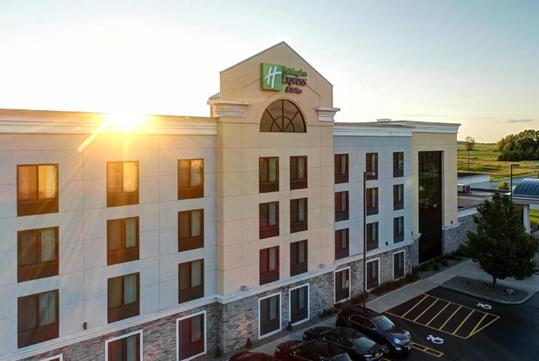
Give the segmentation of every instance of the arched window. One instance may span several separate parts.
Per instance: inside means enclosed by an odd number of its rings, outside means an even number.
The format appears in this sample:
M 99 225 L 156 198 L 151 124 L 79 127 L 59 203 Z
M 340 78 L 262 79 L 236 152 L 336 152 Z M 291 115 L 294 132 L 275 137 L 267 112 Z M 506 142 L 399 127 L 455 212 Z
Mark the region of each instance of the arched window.
M 261 132 L 281 132 L 302 133 L 306 132 L 306 128 L 304 118 L 298 107 L 290 101 L 283 99 L 272 102 L 267 108 L 266 108 L 261 118 L 260 129 Z

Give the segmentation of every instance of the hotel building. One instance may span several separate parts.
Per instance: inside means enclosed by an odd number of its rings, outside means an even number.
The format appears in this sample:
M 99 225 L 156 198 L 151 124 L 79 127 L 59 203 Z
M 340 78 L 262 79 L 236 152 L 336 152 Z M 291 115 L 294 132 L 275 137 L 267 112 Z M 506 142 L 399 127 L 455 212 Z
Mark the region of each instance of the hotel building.
M 332 84 L 285 43 L 280 43 L 220 73 L 220 92 L 209 98 L 210 117 L 148 116 L 146 124 L 128 135 L 102 125 L 106 116 L 96 113 L 20 110 L 0 110 L 0 355 L 0 360 L 126 361 L 181 360 L 212 356 L 218 348 L 226 352 L 242 348 L 249 338 L 254 342 L 285 330 L 288 323 L 299 324 L 318 317 L 318 313 L 363 291 L 364 281 L 368 290 L 406 275 L 414 265 L 453 250 L 458 246 L 456 146 L 458 124 L 382 120 L 370 123 L 335 123 Z M 366 275 L 363 271 L 364 242 L 366 246 Z

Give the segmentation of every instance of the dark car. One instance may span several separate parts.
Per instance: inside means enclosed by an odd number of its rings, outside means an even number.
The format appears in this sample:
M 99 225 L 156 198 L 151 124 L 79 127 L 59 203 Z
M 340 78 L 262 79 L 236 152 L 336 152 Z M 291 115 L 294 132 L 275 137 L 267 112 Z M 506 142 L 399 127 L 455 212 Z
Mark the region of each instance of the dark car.
M 274 361 L 274 357 L 270 355 L 264 353 L 243 351 L 235 354 L 229 358 L 229 361 Z
M 311 341 L 288 341 L 278 345 L 275 351 L 275 358 L 279 361 L 352 361 L 346 352 L 346 351 L 328 342 L 320 340 L 313 340 Z
M 336 325 L 342 327 L 349 327 L 357 330 L 363 333 L 368 337 L 378 343 L 387 346 L 392 353 L 400 353 L 407 352 L 411 347 L 411 336 L 410 332 L 396 326 L 389 318 L 382 314 L 369 309 L 358 307 L 351 307 L 340 312 L 337 317 Z
M 358 361 L 361 360 L 372 361 L 379 360 L 388 350 L 370 339 L 360 332 L 354 329 L 343 327 L 331 328 L 333 327 L 315 327 L 305 331 L 303 337 L 304 340 L 320 339 L 333 344 L 343 349 L 348 353 L 352 360 Z

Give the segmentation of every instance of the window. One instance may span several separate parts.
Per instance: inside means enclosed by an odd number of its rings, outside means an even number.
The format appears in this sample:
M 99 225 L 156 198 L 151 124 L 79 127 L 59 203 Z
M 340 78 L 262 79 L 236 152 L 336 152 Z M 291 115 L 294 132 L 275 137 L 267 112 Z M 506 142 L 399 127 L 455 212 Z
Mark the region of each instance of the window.
M 294 242 L 290 244 L 290 275 L 294 276 L 308 271 L 308 259 L 307 240 L 302 240 L 304 241 Z
M 294 324 L 298 323 L 302 321 L 306 321 L 309 317 L 309 284 L 289 290 L 290 310 L 290 322 Z
M 308 183 L 307 178 L 307 156 L 291 156 L 290 159 L 290 189 L 300 189 L 307 188 Z
M 259 238 L 262 239 L 277 236 L 279 235 L 279 202 L 270 202 L 268 203 L 263 203 L 259 205 Z
M 393 177 L 403 177 L 404 175 L 404 153 L 402 152 L 394 152 L 393 155 Z
M 393 185 L 393 206 L 394 210 L 399 210 L 404 208 L 404 186 L 403 184 Z
M 58 212 L 58 164 L 42 164 L 40 165 L 18 165 L 17 170 L 17 215 L 22 216 L 40 214 L 53 213 Z
M 183 159 L 178 161 L 178 199 L 180 200 L 185 199 L 200 198 L 204 197 L 204 159 Z
M 347 227 L 346 229 L 342 229 L 338 230 L 335 231 L 335 260 L 339 259 L 344 258 L 349 256 L 349 230 Z
M 404 240 L 404 217 L 402 216 L 400 217 L 395 217 L 393 220 L 393 229 L 394 243 L 400 242 Z
M 140 304 L 139 293 L 140 286 L 139 277 L 139 273 L 136 273 L 112 278 L 108 278 L 108 323 L 110 323 L 131 317 L 139 315 Z
M 347 183 L 348 181 L 348 173 L 349 175 L 348 166 L 348 154 L 335 154 L 334 160 L 335 172 L 335 182 L 336 184 L 341 183 Z
M 259 271 L 260 285 L 268 283 L 275 281 L 279 279 L 279 247 L 277 246 L 260 250 L 260 260 Z
M 368 188 L 366 191 L 366 207 L 367 215 L 373 215 L 378 213 L 378 188 Z
M 139 217 L 133 217 L 129 218 L 117 219 L 107 221 L 107 264 L 109 265 L 132 261 L 139 259 Z
M 46 292 L 22 297 L 18 297 L 18 348 L 24 347 L 60 337 L 59 336 L 59 290 Z
M 279 191 L 279 157 L 266 157 L 264 158 L 259 158 L 259 193 L 272 192 Z
M 139 203 L 139 186 L 138 182 L 139 178 L 139 169 L 137 161 L 128 161 L 124 162 L 107 162 L 107 207 L 123 206 L 137 204 Z
M 400 251 L 393 254 L 393 279 L 395 280 L 404 277 L 405 273 L 404 263 L 405 257 L 405 253 L 404 251 Z
M 58 227 L 52 228 L 48 228 L 18 231 L 18 282 L 22 282 L 42 278 L 59 275 L 59 254 Z
M 303 231 L 307 230 L 308 226 L 308 202 L 307 198 L 303 198 L 299 199 L 294 199 L 290 200 L 290 231 L 291 233 Z
M 378 286 L 379 284 L 379 259 L 374 259 L 376 260 L 369 261 L 366 263 L 367 267 L 367 278 L 366 282 L 368 290 L 372 289 Z
M 281 326 L 280 322 L 281 314 L 280 316 L 281 305 L 280 294 L 276 294 L 259 300 L 259 332 L 260 336 L 268 336 L 280 330 Z
M 378 222 L 373 222 L 375 223 L 371 223 L 367 224 L 367 251 L 375 249 L 379 247 L 378 232 Z
M 366 170 L 367 174 L 366 178 L 367 180 L 371 180 L 378 179 L 378 153 L 367 153 L 366 156 Z
M 191 316 L 186 317 L 188 318 L 179 319 L 177 323 L 178 331 L 177 330 L 178 338 L 177 342 L 178 346 L 178 359 L 182 360 L 200 355 L 206 353 L 206 345 L 205 340 L 206 336 L 205 325 L 205 318 L 206 314 L 204 312 Z
M 109 341 L 107 341 L 107 361 L 141 361 L 141 343 L 142 332 L 138 332 L 129 336 L 125 336 L 120 338 Z
M 350 268 L 347 268 L 342 270 L 334 272 L 335 280 L 335 302 L 346 301 L 350 296 Z
M 285 99 L 281 99 L 273 102 L 267 107 L 262 116 L 260 126 L 260 132 L 281 132 L 304 133 L 306 132 L 306 128 L 304 118 L 298 107 L 290 101 Z
M 347 220 L 349 217 L 349 204 L 348 191 L 344 191 L 340 192 L 336 192 L 335 195 L 335 221 Z
M 179 272 L 179 303 L 185 302 L 199 298 L 204 297 L 204 260 L 200 259 L 195 261 L 182 263 L 178 266 Z
M 204 209 L 198 209 L 178 212 L 178 251 L 180 252 L 204 247 Z

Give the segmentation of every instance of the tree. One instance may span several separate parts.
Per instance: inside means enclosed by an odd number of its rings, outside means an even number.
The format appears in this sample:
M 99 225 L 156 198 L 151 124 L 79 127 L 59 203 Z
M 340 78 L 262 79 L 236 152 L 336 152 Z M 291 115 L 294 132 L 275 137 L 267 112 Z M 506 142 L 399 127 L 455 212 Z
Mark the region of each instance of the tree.
M 473 260 L 478 262 L 483 270 L 492 276 L 492 287 L 496 285 L 497 279 L 504 279 L 509 276 L 520 280 L 532 275 L 535 269 L 535 264 L 533 259 L 538 248 L 538 241 L 533 237 L 527 234 L 523 226 L 520 214 L 508 196 L 495 193 L 491 201 L 487 200 L 478 207 L 478 215 L 474 216 L 474 221 L 477 227 L 476 232 L 468 232 L 467 248 Z
M 532 129 L 528 129 L 520 132 L 520 133 L 508 135 L 497 142 L 497 149 L 500 153 L 497 160 L 504 161 L 539 160 L 539 130 Z
M 473 151 L 475 147 L 475 140 L 473 137 L 469 136 L 468 135 L 465 139 L 464 145 L 467 152 L 467 171 L 468 175 L 470 171 L 470 151 Z

